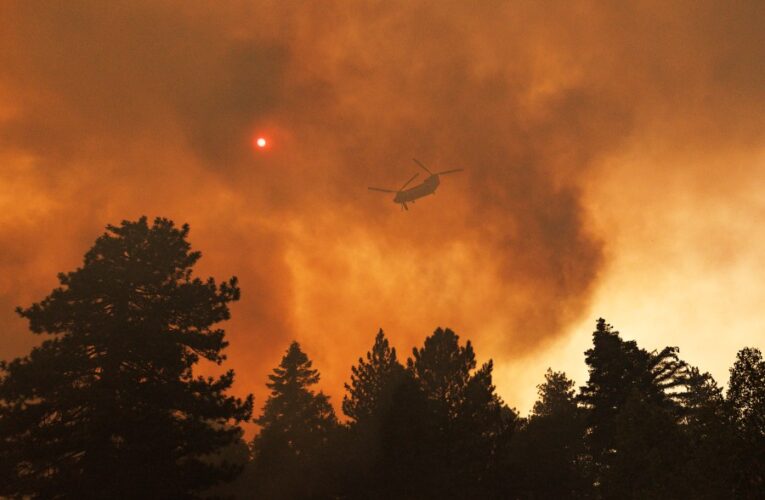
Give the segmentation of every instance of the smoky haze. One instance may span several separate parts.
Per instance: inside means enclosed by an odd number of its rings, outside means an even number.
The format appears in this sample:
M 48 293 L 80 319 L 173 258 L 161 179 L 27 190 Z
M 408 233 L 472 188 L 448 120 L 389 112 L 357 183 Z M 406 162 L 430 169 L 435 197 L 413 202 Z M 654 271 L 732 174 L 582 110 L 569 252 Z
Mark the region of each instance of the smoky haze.
M 763 82 L 762 3 L 642 2 L 630 5 L 590 2 L 260 2 L 94 2 L 4 2 L 0 10 L 0 287 L 1 358 L 23 354 L 35 341 L 12 309 L 42 298 L 55 284 L 55 272 L 73 269 L 105 225 L 148 214 L 191 224 L 191 241 L 203 254 L 199 274 L 240 277 L 243 295 L 228 326 L 229 360 L 238 373 L 238 389 L 262 394 L 264 379 L 292 338 L 300 340 L 323 374 L 323 386 L 337 401 L 351 362 L 368 348 L 381 325 L 404 354 L 439 324 L 475 341 L 479 355 L 510 363 L 544 348 L 585 315 L 608 260 L 607 234 L 592 224 L 586 198 L 608 158 L 650 136 L 701 149 L 748 147 L 762 140 Z M 401 212 L 387 194 L 367 192 L 367 185 L 396 189 L 417 170 L 413 156 L 435 170 L 466 169 L 443 178 L 437 194 Z M 251 142 L 259 133 L 271 140 L 268 151 L 255 151 Z M 643 165 L 646 177 L 657 175 L 652 165 Z

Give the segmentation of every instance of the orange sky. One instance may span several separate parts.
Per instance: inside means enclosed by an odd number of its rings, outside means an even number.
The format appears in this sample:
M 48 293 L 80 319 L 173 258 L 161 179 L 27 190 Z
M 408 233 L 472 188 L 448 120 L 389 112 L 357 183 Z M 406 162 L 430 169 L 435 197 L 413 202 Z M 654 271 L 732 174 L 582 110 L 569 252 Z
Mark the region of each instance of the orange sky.
M 157 214 L 191 224 L 191 243 L 204 254 L 198 272 L 222 278 L 237 274 L 244 292 L 227 327 L 238 392 L 254 391 L 261 407 L 266 374 L 278 361 L 291 338 L 301 341 L 323 375 L 322 387 L 338 402 L 352 362 L 366 351 L 381 325 L 404 357 L 437 326 L 448 326 L 475 343 L 480 359 L 495 358 L 497 388 L 509 403 L 526 412 L 547 366 L 568 371 L 580 385 L 586 376 L 583 354 L 598 315 L 648 349 L 679 344 L 682 356 L 724 382 L 737 350 L 745 345 L 765 347 L 765 239 L 760 232 L 765 214 L 765 5 L 761 1 L 739 2 L 415 2 L 143 1 L 116 2 L 2 2 L 0 15 L 0 359 L 23 354 L 37 341 L 12 309 L 43 298 L 56 283 L 55 273 L 73 269 L 106 224 Z M 397 187 L 416 171 L 412 156 L 439 170 L 464 167 L 465 172 L 445 177 L 437 195 L 401 212 L 385 194 L 367 192 L 366 186 Z M 254 152 L 250 142 L 257 133 L 272 140 L 268 152 Z

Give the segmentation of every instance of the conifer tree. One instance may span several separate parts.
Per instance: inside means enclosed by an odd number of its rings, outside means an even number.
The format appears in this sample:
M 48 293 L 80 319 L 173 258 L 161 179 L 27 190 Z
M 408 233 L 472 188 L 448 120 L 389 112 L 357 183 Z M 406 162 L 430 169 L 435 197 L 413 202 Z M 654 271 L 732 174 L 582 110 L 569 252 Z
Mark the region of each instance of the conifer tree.
M 658 352 L 649 352 L 639 348 L 634 341 L 625 341 L 603 319 L 599 319 L 593 337 L 593 347 L 585 353 L 589 371 L 588 385 L 581 389 L 580 400 L 588 410 L 588 446 L 593 462 L 593 482 L 599 485 L 599 496 L 617 498 L 630 492 L 647 495 L 663 490 L 673 492 L 684 479 L 681 475 L 682 455 L 678 424 L 682 416 L 680 401 L 684 398 L 680 389 L 687 384 L 687 365 L 678 358 L 677 348 L 668 347 Z M 661 472 L 660 476 L 650 477 L 653 472 Z
M 477 370 L 474 351 L 469 340 L 464 346 L 459 344 L 459 338 L 452 330 L 438 328 L 431 336 L 426 338 L 422 348 L 413 350 L 413 358 L 408 359 L 407 370 L 418 385 L 427 402 L 427 420 L 431 429 L 428 444 L 431 461 L 430 489 L 437 495 L 458 495 L 476 496 L 489 495 L 495 482 L 498 458 L 498 449 L 509 428 L 508 414 L 503 402 L 496 393 L 492 380 L 493 363 L 489 361 Z
M 736 434 L 736 468 L 738 477 L 736 487 L 736 495 L 741 498 L 757 498 L 765 489 L 765 361 L 760 350 L 756 348 L 744 348 L 738 352 L 736 361 L 731 369 L 727 395 L 727 400 L 731 411 Z
M 511 462 L 516 489 L 520 489 L 523 497 L 542 498 L 579 498 L 585 496 L 587 489 L 585 478 L 584 448 L 583 443 L 585 427 L 584 412 L 577 404 L 575 393 L 575 384 L 562 372 L 554 372 L 548 368 L 544 383 L 537 386 L 539 398 L 534 405 L 529 419 L 513 438 Z
M 267 386 L 271 392 L 264 406 L 262 415 L 254 421 L 262 428 L 253 441 L 254 471 L 259 496 L 266 498 L 303 498 L 318 496 L 320 492 L 330 488 L 322 471 L 322 457 L 326 456 L 328 443 L 338 424 L 328 397 L 321 392 L 316 393 L 310 388 L 320 380 L 319 371 L 312 368 L 312 362 L 301 349 L 298 343 L 293 340 L 279 364 L 268 377 Z
M 689 369 L 686 389 L 683 394 L 682 404 L 683 408 L 682 429 L 685 435 L 688 448 L 685 459 L 688 489 L 687 496 L 692 498 L 705 499 L 730 498 L 733 493 L 735 471 L 734 448 L 734 428 L 731 424 L 730 409 L 723 397 L 722 390 L 709 373 L 702 373 L 696 366 Z
M 575 385 L 574 381 L 568 378 L 564 372 L 556 372 L 549 368 L 545 375 L 545 382 L 537 386 L 537 391 L 539 398 L 532 407 L 532 418 L 541 418 L 559 415 L 573 416 L 577 410 L 577 405 L 575 395 Z
M 394 391 L 401 382 L 404 372 L 403 366 L 398 362 L 395 348 L 391 347 L 381 328 L 376 336 L 373 347 L 366 355 L 366 359 L 359 357 L 357 365 L 352 367 L 352 371 L 350 384 L 345 384 L 346 394 L 342 403 L 343 412 L 350 418 L 352 425 L 362 425 L 376 421 L 380 421 L 389 410 Z
M 204 281 L 192 276 L 192 268 L 202 254 L 190 249 L 187 226 L 178 229 L 170 220 L 157 218 L 150 227 L 145 217 L 133 222 L 125 221 L 119 226 L 110 226 L 85 255 L 83 267 L 59 275 L 60 286 L 39 302 L 17 311 L 28 320 L 33 333 L 49 336 L 27 356 L 0 364 L 0 438 L 6 463 L 13 464 L 0 483 L 0 495 L 67 498 L 188 498 L 238 474 L 238 467 L 209 458 L 241 437 L 239 423 L 250 418 L 252 402 L 225 395 L 235 376 L 231 370 L 218 377 L 195 377 L 191 369 L 201 358 L 220 365 L 225 359 L 224 331 L 215 325 L 229 318 L 228 304 L 240 297 L 235 277 L 219 285 L 211 278 Z
M 398 451 L 395 445 L 396 439 L 391 436 L 384 436 L 383 428 L 392 417 L 391 413 L 394 409 L 394 397 L 404 381 L 405 373 L 404 367 L 398 362 L 395 348 L 391 347 L 383 331 L 379 329 L 371 350 L 352 367 L 350 383 L 345 384 L 346 393 L 342 403 L 343 412 L 350 418 L 348 432 L 344 433 L 345 441 L 335 444 L 342 449 L 344 468 L 348 473 L 344 482 L 350 496 L 384 496 L 389 493 L 388 486 L 394 479 L 391 471 L 386 465 L 386 457 L 393 458 Z

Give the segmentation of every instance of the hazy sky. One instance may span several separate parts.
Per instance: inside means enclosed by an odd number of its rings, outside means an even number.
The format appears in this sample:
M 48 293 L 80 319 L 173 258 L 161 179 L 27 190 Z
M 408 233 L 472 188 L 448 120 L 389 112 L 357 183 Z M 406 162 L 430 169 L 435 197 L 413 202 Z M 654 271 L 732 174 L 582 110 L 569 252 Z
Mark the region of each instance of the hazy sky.
M 191 243 L 203 253 L 198 273 L 222 278 L 238 275 L 243 293 L 228 326 L 230 364 L 238 371 L 237 392 L 253 391 L 262 407 L 266 376 L 293 338 L 301 342 L 323 376 L 321 386 L 338 403 L 352 363 L 368 349 L 379 326 L 385 329 L 403 358 L 439 325 L 474 341 L 480 359 L 495 359 L 497 388 L 509 404 L 528 411 L 546 367 L 566 370 L 581 385 L 586 378 L 583 356 L 599 315 L 648 350 L 678 344 L 682 356 L 724 382 L 737 350 L 746 345 L 765 347 L 765 112 L 765 4 L 761 0 L 732 2 L 276 1 L 139 1 L 45 2 L 24 0 L 0 5 L 0 358 L 22 355 L 37 341 L 12 309 L 42 299 L 56 284 L 55 273 L 74 269 L 105 225 L 148 214 L 191 224 Z M 401 212 L 387 194 L 368 192 L 367 185 L 396 188 L 417 171 L 413 156 L 437 170 L 464 168 L 464 172 L 444 177 L 437 194 Z M 261 134 L 271 141 L 266 151 L 255 150 L 251 142 Z

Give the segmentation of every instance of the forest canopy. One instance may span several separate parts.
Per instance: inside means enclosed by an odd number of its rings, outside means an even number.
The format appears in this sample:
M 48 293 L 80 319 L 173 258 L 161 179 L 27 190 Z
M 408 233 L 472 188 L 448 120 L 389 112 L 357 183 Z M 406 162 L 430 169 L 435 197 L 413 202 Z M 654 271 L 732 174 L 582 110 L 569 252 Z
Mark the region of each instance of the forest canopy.
M 158 217 L 151 225 L 145 217 L 108 226 L 74 271 L 58 274 L 59 285 L 40 301 L 17 311 L 44 340 L 26 356 L 0 363 L 0 496 L 15 498 L 201 498 L 211 496 L 247 498 L 715 498 L 757 498 L 765 487 L 765 361 L 758 347 L 741 348 L 732 366 L 726 392 L 709 374 L 683 360 L 675 345 L 650 351 L 627 339 L 603 319 L 597 319 L 590 348 L 583 354 L 589 377 L 580 388 L 564 373 L 548 368 L 531 413 L 524 418 L 498 395 L 493 382 L 493 360 L 479 365 L 471 342 L 449 328 L 437 328 L 403 359 L 381 329 L 370 340 L 370 348 L 350 369 L 339 416 L 327 395 L 317 388 L 322 376 L 299 341 L 290 342 L 266 383 L 269 394 L 253 419 L 253 396 L 242 399 L 228 394 L 235 376 L 231 369 L 216 377 L 199 377 L 193 369 L 202 359 L 223 366 L 228 343 L 220 323 L 230 318 L 229 304 L 240 298 L 236 277 L 220 282 L 194 276 L 193 268 L 202 255 L 187 242 L 189 228 Z M 240 425 L 251 421 L 258 425 L 258 435 L 246 442 Z

